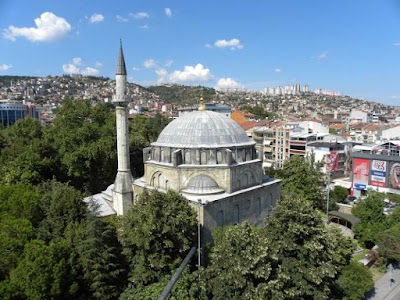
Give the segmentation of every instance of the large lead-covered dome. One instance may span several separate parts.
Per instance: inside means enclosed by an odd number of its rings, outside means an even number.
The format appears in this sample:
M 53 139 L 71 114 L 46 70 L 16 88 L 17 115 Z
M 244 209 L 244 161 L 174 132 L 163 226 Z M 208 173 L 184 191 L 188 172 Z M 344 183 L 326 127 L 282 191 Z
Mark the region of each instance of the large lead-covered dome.
M 174 120 L 166 126 L 152 146 L 160 146 L 178 148 L 213 148 L 237 146 L 253 145 L 255 143 L 250 141 L 245 131 L 233 120 L 219 113 L 208 111 L 196 111 L 182 116 Z

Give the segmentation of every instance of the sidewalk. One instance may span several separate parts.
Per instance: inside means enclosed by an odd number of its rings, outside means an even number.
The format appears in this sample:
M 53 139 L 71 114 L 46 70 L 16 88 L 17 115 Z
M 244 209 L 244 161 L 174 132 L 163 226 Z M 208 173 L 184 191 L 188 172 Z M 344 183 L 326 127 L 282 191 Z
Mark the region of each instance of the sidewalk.
M 400 291 L 400 269 L 394 269 L 392 272 L 392 278 L 393 280 L 391 284 L 390 277 L 391 279 L 390 272 L 388 272 L 384 275 L 376 282 L 373 290 L 368 293 L 364 300 L 382 300 L 399 299 Z

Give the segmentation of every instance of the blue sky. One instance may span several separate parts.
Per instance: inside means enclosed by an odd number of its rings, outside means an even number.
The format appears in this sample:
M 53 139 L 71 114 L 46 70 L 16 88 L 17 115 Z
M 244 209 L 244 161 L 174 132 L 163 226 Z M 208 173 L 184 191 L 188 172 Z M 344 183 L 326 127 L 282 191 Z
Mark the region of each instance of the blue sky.
M 114 77 L 120 37 L 122 38 L 129 77 L 129 81 L 146 86 L 159 83 L 199 84 L 219 88 L 236 87 L 259 91 L 266 87 L 298 83 L 309 85 L 311 90 L 318 88 L 337 91 L 347 95 L 400 106 L 400 1 L 392 0 L 337 0 L 333 1 L 297 0 L 204 0 L 200 1 L 188 0 L 174 1 L 162 0 L 67 0 L 0 0 L 0 75 L 30 75 L 41 76 L 77 73 Z

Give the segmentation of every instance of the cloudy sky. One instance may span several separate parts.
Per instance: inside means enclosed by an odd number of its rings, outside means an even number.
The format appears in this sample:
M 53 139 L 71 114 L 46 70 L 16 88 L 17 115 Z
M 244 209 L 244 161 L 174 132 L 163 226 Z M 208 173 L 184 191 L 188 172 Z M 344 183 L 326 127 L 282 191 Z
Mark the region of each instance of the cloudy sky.
M 0 0 L 0 75 L 29 75 L 40 76 L 79 73 L 86 75 L 114 76 L 120 37 L 123 42 L 129 77 L 129 81 L 147 86 L 160 83 L 198 84 L 219 88 L 245 88 L 251 90 L 261 90 L 266 87 L 298 83 L 310 85 L 311 91 L 320 88 L 340 92 L 347 95 L 387 103 L 400 105 L 400 1 L 346 0 L 326 1 L 304 0 L 270 0 L 266 1 L 244 0 L 204 0 L 200 1 L 138 0 L 103 0 L 99 1 L 79 0 Z

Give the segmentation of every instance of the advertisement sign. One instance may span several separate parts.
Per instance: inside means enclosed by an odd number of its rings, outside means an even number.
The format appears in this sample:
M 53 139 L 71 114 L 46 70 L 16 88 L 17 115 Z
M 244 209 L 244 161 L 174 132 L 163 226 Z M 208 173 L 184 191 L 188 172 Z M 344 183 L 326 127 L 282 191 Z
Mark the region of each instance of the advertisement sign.
M 389 187 L 395 189 L 400 189 L 400 163 L 396 162 L 394 164 L 393 162 L 390 169 L 389 178 Z
M 334 171 L 338 169 L 339 161 L 339 156 L 337 152 L 335 151 L 331 151 L 329 157 L 329 169 L 330 171 Z
M 386 166 L 387 162 L 385 161 L 378 160 L 374 160 L 372 161 L 371 170 L 371 185 L 379 187 L 386 187 Z
M 353 172 L 353 179 L 354 187 L 358 189 L 366 189 L 367 185 L 368 185 L 369 171 L 370 161 L 366 159 L 356 158 L 354 159 Z

